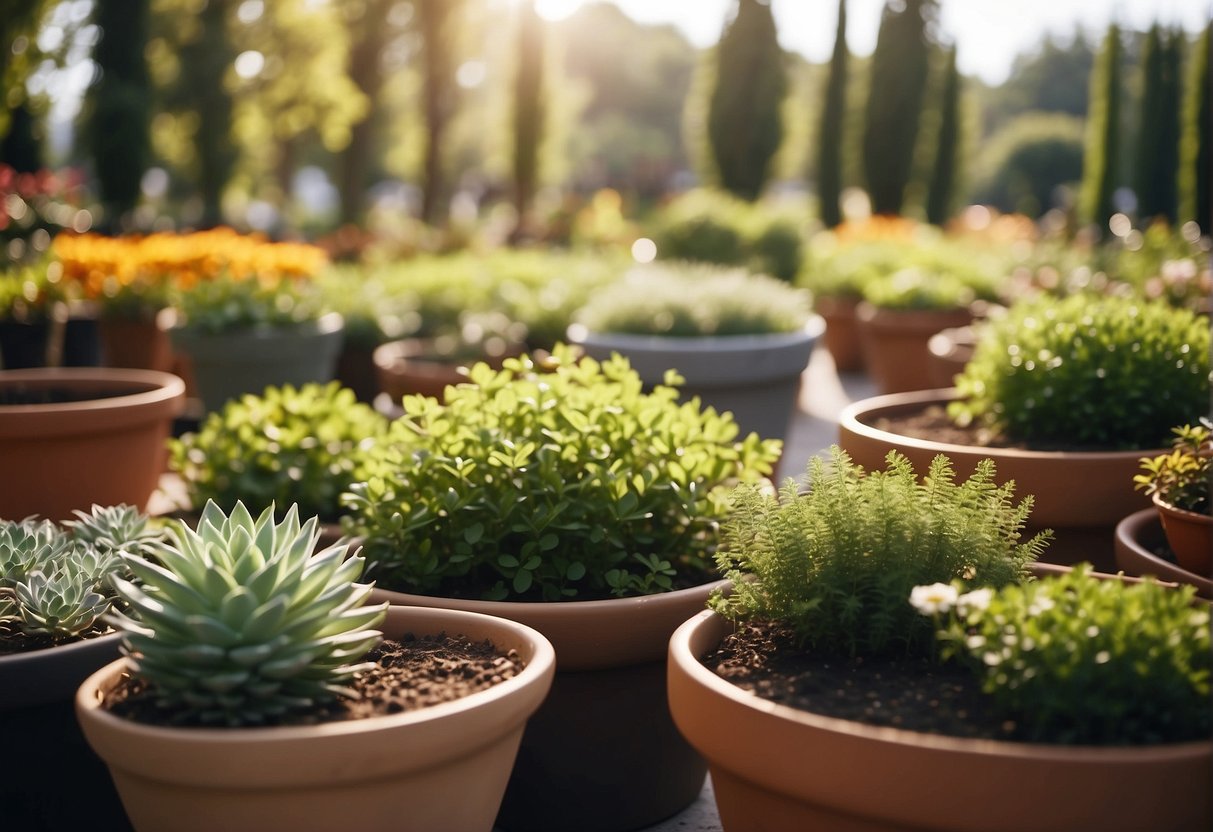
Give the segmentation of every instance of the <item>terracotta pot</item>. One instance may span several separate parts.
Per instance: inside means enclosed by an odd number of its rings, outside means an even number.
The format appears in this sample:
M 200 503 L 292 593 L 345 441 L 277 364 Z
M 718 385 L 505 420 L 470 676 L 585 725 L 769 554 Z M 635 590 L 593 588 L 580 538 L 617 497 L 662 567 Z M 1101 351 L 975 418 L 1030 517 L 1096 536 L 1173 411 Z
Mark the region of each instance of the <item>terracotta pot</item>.
M 535 631 L 507 621 L 453 611 L 392 607 L 382 629 L 388 637 L 445 632 L 492 640 L 498 648 L 516 649 L 528 665 L 518 676 L 465 698 L 412 712 L 312 726 L 232 729 L 172 728 L 144 725 L 114 715 L 100 708 L 102 692 L 115 685 L 127 662 L 117 661 L 87 678 L 76 696 L 77 713 L 89 742 L 108 765 L 134 827 L 141 832 L 260 832 L 278 830 L 329 832 L 347 827 L 355 816 L 359 829 L 428 832 L 436 830 L 490 830 L 527 718 L 545 697 L 555 668 L 552 646 Z
M 336 379 L 345 387 L 352 389 L 359 401 L 367 404 L 372 403 L 379 392 L 379 385 L 376 368 L 373 359 L 373 347 L 356 346 L 347 342 L 343 347 L 338 357 L 336 372 Z
M 1116 566 L 1127 574 L 1134 576 L 1152 575 L 1161 580 L 1185 583 L 1196 586 L 1198 595 L 1213 600 L 1213 581 L 1208 572 L 1196 573 L 1186 569 L 1176 563 L 1159 556 L 1156 552 L 1166 540 L 1158 509 L 1148 508 L 1132 513 L 1117 524 L 1115 535 L 1115 556 Z
M 156 488 L 165 460 L 165 442 L 174 416 L 182 411 L 185 387 L 179 377 L 150 371 L 91 368 L 18 370 L 0 372 L 0 389 L 68 390 L 83 394 L 105 394 L 109 397 L 51 404 L 0 405 L 0 456 L 5 474 L 0 480 L 0 518 L 17 519 L 36 514 L 54 520 L 71 519 L 73 509 L 87 510 L 94 504 L 107 505 L 130 504 L 143 509 Z
M 704 607 L 710 593 L 720 582 L 684 590 L 634 598 L 573 602 L 493 602 L 410 595 L 376 589 L 373 600 L 469 610 L 516 620 L 542 632 L 556 648 L 559 666 L 550 696 L 528 725 L 497 823 L 502 829 L 594 832 L 641 829 L 679 812 L 697 798 L 703 785 L 707 765 L 679 734 L 670 718 L 665 689 L 665 653 L 669 636 L 687 617 Z
M 173 356 L 171 342 L 167 332 L 154 321 L 102 317 L 100 321 L 100 335 L 105 365 L 113 367 L 156 370 L 169 373 L 173 368 Z
M 20 764 L 9 765 L 0 781 L 0 801 L 6 830 L 129 829 L 126 817 L 105 766 L 87 746 L 75 717 L 72 703 L 75 692 L 83 680 L 99 668 L 119 657 L 119 635 L 113 634 L 50 648 L 0 656 L 0 733 L 9 749 L 20 749 Z
M 973 355 L 976 345 L 976 337 L 973 327 L 966 326 L 946 329 L 934 334 L 928 341 L 928 351 L 930 356 L 931 388 L 945 388 L 953 386 L 955 377 L 963 371 Z
M 1166 537 L 1179 565 L 1186 570 L 1198 575 L 1208 576 L 1213 568 L 1213 516 L 1198 513 L 1178 508 L 1165 502 L 1155 495 L 1152 500 L 1158 512 Z
M 883 469 L 888 451 L 894 448 L 909 458 L 917 471 L 924 474 L 935 455 L 944 454 L 952 460 L 958 478 L 970 477 L 980 459 L 991 458 L 996 462 L 998 483 L 1015 480 L 1015 496 L 1034 495 L 1035 501 L 1024 535 L 1029 536 L 1042 528 L 1052 528 L 1055 535 L 1042 559 L 1069 565 L 1086 559 L 1103 572 L 1113 570 L 1113 531 L 1118 520 L 1148 504 L 1146 497 L 1134 489 L 1133 482 L 1141 457 L 1166 453 L 1162 450 L 1087 452 L 1055 452 L 959 445 L 903 436 L 873 427 L 880 418 L 917 412 L 931 405 L 945 406 L 955 396 L 952 388 L 886 395 L 857 401 L 846 407 L 839 416 L 839 445 L 864 469 Z
M 318 321 L 287 328 L 262 328 L 220 333 L 199 332 L 186 327 L 175 327 L 169 331 L 174 347 L 189 357 L 200 397 L 207 412 L 220 409 L 226 401 L 247 393 L 260 394 L 269 386 L 293 385 L 297 387 L 311 382 L 324 383 L 333 379 L 343 336 L 343 325 L 340 315 L 331 312 Z
M 825 320 L 826 327 L 823 337 L 827 349 L 833 358 L 836 370 L 840 372 L 858 372 L 864 369 L 863 352 L 857 323 L 856 310 L 861 298 L 854 296 L 836 296 L 818 295 L 815 300 L 815 310 Z
M 947 328 L 967 326 L 974 317 L 970 309 L 928 310 L 907 310 L 882 308 L 863 301 L 856 310 L 859 333 L 868 372 L 880 391 L 890 393 L 933 388 L 934 384 L 930 355 L 927 345 L 931 336 Z
M 754 432 L 765 438 L 785 439 L 799 397 L 801 380 L 814 346 L 825 330 L 825 321 L 815 314 L 801 331 L 790 333 L 709 337 L 674 337 L 597 333 L 577 333 L 574 339 L 590 357 L 603 361 L 617 352 L 627 358 L 647 387 L 662 384 L 667 370 L 676 369 L 687 381 L 680 389 L 683 400 L 698 395 L 705 407 L 713 407 L 719 412 L 731 411 L 743 435 Z
M 815 714 L 767 701 L 722 679 L 698 661 L 730 631 L 728 621 L 705 610 L 677 629 L 670 642 L 669 685 L 671 709 L 678 727 L 708 760 L 723 829 L 727 830 L 829 830 L 833 832 L 901 832 L 905 830 L 965 832 L 1140 832 L 1144 830 L 1208 830 L 1213 822 L 1213 741 L 1145 747 L 1078 747 L 963 739 L 867 725 Z
M 397 417 L 400 412 L 400 400 L 405 395 L 423 395 L 443 400 L 446 387 L 467 382 L 466 367 L 482 360 L 499 369 L 506 358 L 520 356 L 524 350 L 523 344 L 514 343 L 505 345 L 501 351 L 491 355 L 451 355 L 438 348 L 435 339 L 417 339 L 390 341 L 374 349 L 373 360 L 380 390 L 386 394 L 394 411 L 390 414 Z

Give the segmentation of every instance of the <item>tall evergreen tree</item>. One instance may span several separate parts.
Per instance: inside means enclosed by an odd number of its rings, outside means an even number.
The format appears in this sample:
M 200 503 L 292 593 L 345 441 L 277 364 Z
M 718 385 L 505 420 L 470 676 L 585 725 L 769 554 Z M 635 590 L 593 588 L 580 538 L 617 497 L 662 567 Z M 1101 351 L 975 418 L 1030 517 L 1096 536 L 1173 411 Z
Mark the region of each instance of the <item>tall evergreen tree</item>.
M 149 0 L 107 0 L 94 6 L 94 22 L 101 34 L 92 54 L 97 67 L 96 79 L 88 92 L 88 143 L 100 189 L 101 200 L 106 212 L 106 226 L 116 230 L 121 227 L 122 217 L 132 211 L 140 196 L 141 181 L 150 156 L 150 126 L 152 106 L 152 89 L 145 55 L 149 26 Z
M 1138 216 L 1144 223 L 1160 217 L 1173 224 L 1177 216 L 1177 175 L 1179 167 L 1179 125 L 1181 54 L 1182 35 L 1178 33 L 1164 33 L 1156 23 L 1148 33 L 1143 50 L 1142 67 L 1142 95 L 1134 171 L 1134 181 L 1138 204 Z
M 952 46 L 947 55 L 944 76 L 940 92 L 939 113 L 939 125 L 936 141 L 937 147 L 929 182 L 926 203 L 926 216 L 929 223 L 941 226 L 950 218 L 957 177 L 959 134 L 959 110 L 961 81 L 956 62 L 956 47 Z
M 426 223 L 433 224 L 438 218 L 446 196 L 445 171 L 443 157 L 446 129 L 454 112 L 456 91 L 455 76 L 455 58 L 453 40 L 459 5 L 453 0 L 416 0 L 417 15 L 422 36 L 423 85 L 423 100 L 426 129 L 426 145 L 423 173 L 421 217 Z
M 716 78 L 709 102 L 707 123 L 709 144 L 722 187 L 743 199 L 753 200 L 760 196 L 769 175 L 771 162 L 782 140 L 781 108 L 787 89 L 785 58 L 779 45 L 769 3 L 762 0 L 739 0 L 735 14 L 724 30 L 716 52 Z
M 842 157 L 848 64 L 849 54 L 846 41 L 846 0 L 839 0 L 835 42 L 824 95 L 818 146 L 817 185 L 822 223 L 829 229 L 841 224 L 842 218 L 840 199 L 842 184 Z
M 873 212 L 878 214 L 897 215 L 901 213 L 906 186 L 909 182 L 929 68 L 929 51 L 928 26 L 933 22 L 937 7 L 935 0 L 890 0 L 883 12 L 875 49 L 871 61 L 869 93 L 865 110 L 865 124 L 862 149 L 864 171 Z
M 534 0 L 525 0 L 519 7 L 519 26 L 517 36 L 517 64 L 514 87 L 513 138 L 514 205 L 518 215 L 519 233 L 525 228 L 528 211 L 537 186 L 539 146 L 542 139 L 545 114 L 542 96 L 542 84 L 544 68 L 544 35 L 543 24 L 534 7 Z
M 194 138 L 198 179 L 203 205 L 201 226 L 210 227 L 222 223 L 222 195 L 232 174 L 237 156 L 232 136 L 233 104 L 226 77 L 234 62 L 235 54 L 226 25 L 235 0 L 206 0 L 198 16 L 198 36 L 181 48 L 182 73 L 173 97 L 176 103 L 197 113 L 198 125 Z
M 1091 87 L 1079 212 L 1082 220 L 1095 225 L 1099 234 L 1104 237 L 1108 232 L 1108 221 L 1114 212 L 1113 195 L 1117 182 L 1116 170 L 1119 151 L 1120 98 L 1121 94 L 1120 67 L 1121 44 L 1119 26 L 1114 23 L 1109 26 L 1100 54 L 1091 73 Z
M 350 126 L 350 141 L 340 154 L 337 167 L 337 186 L 340 198 L 340 214 L 342 223 L 357 223 L 362 217 L 370 162 L 375 151 L 377 121 L 374 104 L 378 100 L 386 79 L 383 70 L 383 52 L 391 31 L 386 23 L 393 0 L 363 0 L 357 3 L 347 2 L 341 5 L 347 16 L 347 26 L 351 37 L 348 74 L 350 79 L 372 105 L 364 116 Z
M 1213 22 L 1210 22 L 1197 40 L 1195 49 L 1189 61 L 1183 107 L 1183 120 L 1180 163 L 1178 182 L 1181 202 L 1179 216 L 1182 221 L 1196 221 L 1206 234 L 1213 231 Z

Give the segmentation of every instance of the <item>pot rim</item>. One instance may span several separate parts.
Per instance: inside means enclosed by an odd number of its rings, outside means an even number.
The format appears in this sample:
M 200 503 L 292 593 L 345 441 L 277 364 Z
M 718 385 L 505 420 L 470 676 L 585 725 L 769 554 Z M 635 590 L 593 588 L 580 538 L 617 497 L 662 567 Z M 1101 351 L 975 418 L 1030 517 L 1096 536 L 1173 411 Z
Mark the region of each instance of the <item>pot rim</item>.
M 809 341 L 814 341 L 824 333 L 826 326 L 824 318 L 815 312 L 810 314 L 803 326 L 790 332 L 725 335 L 680 336 L 589 331 L 582 326 L 575 324 L 569 327 L 568 335 L 571 342 L 594 346 L 623 348 L 634 351 L 647 350 L 663 352 L 677 351 L 691 353 L 743 352 L 757 349 L 792 348 L 799 347 Z
M 182 379 L 170 373 L 152 370 L 93 367 L 74 368 L 39 368 L 8 370 L 0 370 L 0 387 L 26 382 L 32 382 L 41 388 L 59 386 L 98 388 L 112 387 L 133 388 L 133 392 L 102 398 L 60 403 L 0 405 L 0 421 L 8 418 L 50 416 L 71 412 L 83 412 L 94 413 L 138 407 L 155 406 L 176 401 L 174 412 L 179 412 L 184 403 L 185 385 Z
M 1156 493 L 1151 498 L 1154 505 L 1157 509 L 1179 517 L 1188 522 L 1204 525 L 1213 525 L 1213 515 L 1209 515 L 1177 507 L 1161 498 L 1160 494 Z
M 216 743 L 247 745 L 270 743 L 295 743 L 305 739 L 353 736 L 388 729 L 397 729 L 414 724 L 437 722 L 507 697 L 553 674 L 555 669 L 555 651 L 549 641 L 537 630 L 510 620 L 471 612 L 390 605 L 383 630 L 407 631 L 411 616 L 418 615 L 448 621 L 441 626 L 454 630 L 469 619 L 511 633 L 531 648 L 531 655 L 522 671 L 518 675 L 453 701 L 440 703 L 415 710 L 360 719 L 317 723 L 319 724 L 258 727 L 184 727 L 151 725 L 116 715 L 101 708 L 98 692 L 112 685 L 112 680 L 119 671 L 129 669 L 131 660 L 125 657 L 110 663 L 90 675 L 79 688 L 75 697 L 75 710 L 111 726 L 120 726 L 128 733 L 193 745 L 205 745 Z
M 946 404 L 956 399 L 957 389 L 953 387 L 879 395 L 858 400 L 846 406 L 839 415 L 839 424 L 854 433 L 889 444 L 897 444 L 955 458 L 959 456 L 1003 458 L 1067 460 L 1092 458 L 1098 456 L 1114 459 L 1137 460 L 1143 456 L 1167 453 L 1164 449 L 1053 451 L 957 444 L 917 438 L 876 428 L 869 421 L 874 415 L 882 415 L 881 411 L 916 408 L 921 409 L 933 404 Z

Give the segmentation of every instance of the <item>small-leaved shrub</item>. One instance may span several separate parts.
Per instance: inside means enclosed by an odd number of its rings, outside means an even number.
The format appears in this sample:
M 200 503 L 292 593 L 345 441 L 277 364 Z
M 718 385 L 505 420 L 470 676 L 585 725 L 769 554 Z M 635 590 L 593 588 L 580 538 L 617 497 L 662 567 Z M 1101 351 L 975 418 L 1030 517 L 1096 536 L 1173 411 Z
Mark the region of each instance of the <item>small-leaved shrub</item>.
M 569 348 L 558 346 L 543 373 L 529 356 L 507 360 L 499 373 L 481 362 L 470 369 L 469 382 L 447 390 L 445 405 L 429 397 L 405 396 L 404 413 L 371 455 L 366 483 L 354 483 L 346 500 L 352 512 L 343 522 L 348 532 L 361 536 L 380 586 L 420 593 L 548 600 L 597 598 L 670 590 L 677 577 L 703 579 L 710 568 L 718 522 L 727 515 L 730 485 L 770 474 L 781 444 L 752 434 L 741 440 L 731 415 L 701 409 L 697 399 L 679 404 L 677 389 L 665 385 L 645 394 L 640 379 L 624 359 L 575 361 Z
M 1151 496 L 1157 495 L 1159 499 L 1173 507 L 1198 513 L 1211 514 L 1213 510 L 1210 494 L 1213 483 L 1213 432 L 1205 425 L 1185 425 L 1174 430 L 1171 453 L 1141 459 L 1141 468 L 1145 472 L 1134 477 L 1135 486 Z
M 191 329 L 212 334 L 262 327 L 290 327 L 316 321 L 325 312 L 319 294 L 310 283 L 301 279 L 272 279 L 263 281 L 256 278 L 239 278 L 221 274 L 210 280 L 200 282 L 180 293 L 179 306 L 183 324 Z
M 948 458 L 937 456 L 921 482 L 906 457 L 890 451 L 886 470 L 866 473 L 835 446 L 829 464 L 816 456 L 810 463 L 807 494 L 789 480 L 778 497 L 753 486 L 740 486 L 734 497 L 735 511 L 723 528 L 723 542 L 717 557 L 719 567 L 733 583 L 732 592 L 715 594 L 710 605 L 728 619 L 777 621 L 790 627 L 806 648 L 822 654 L 873 655 L 897 651 L 925 654 L 932 643 L 930 623 L 921 618 L 907 600 L 914 585 L 961 580 L 968 586 L 1000 586 L 1019 580 L 1047 543 L 1047 532 L 1020 543 L 1020 533 L 1032 505 L 1031 496 L 1013 504 L 1013 483 L 995 485 L 993 461 L 983 459 L 970 479 L 957 484 Z
M 1113 448 L 1153 448 L 1164 444 L 1172 426 L 1192 421 L 1208 407 L 1210 334 L 1208 318 L 1161 303 L 1118 297 L 1073 296 L 1065 299 L 1041 298 L 1016 304 L 1006 315 L 985 326 L 971 361 L 957 378 L 958 397 L 948 412 L 959 424 L 979 423 L 1017 441 L 1062 443 Z
M 134 613 L 110 616 L 120 628 L 135 676 L 147 682 L 151 696 L 170 721 L 185 724 L 255 725 L 273 723 L 297 713 L 312 711 L 347 691 L 342 684 L 364 666 L 357 663 L 380 639 L 380 633 L 372 629 L 382 620 L 387 605 L 364 606 L 372 586 L 355 583 L 364 567 L 361 557 L 350 556 L 345 542 L 314 552 L 319 535 L 315 517 L 301 524 L 295 505 L 288 509 L 282 522 L 275 524 L 273 505 L 254 519 L 240 502 L 228 516 L 213 501 L 204 508 L 197 532 L 178 522 L 171 526 L 172 541 L 157 548 L 157 564 L 132 554 L 123 557 L 140 584 L 118 579 L 114 586 Z
M 961 655 L 981 676 L 983 688 L 1022 739 L 1069 743 L 1151 743 L 1208 738 L 1211 729 L 1210 690 L 1211 655 L 1209 608 L 1193 605 L 1194 587 L 1162 587 L 1150 578 L 1139 584 L 1091 578 L 1089 565 L 1081 565 L 1069 574 L 1002 588 L 995 592 L 958 595 L 959 584 L 952 587 L 957 604 L 936 604 L 923 610 L 941 623 L 938 634 L 945 656 Z
M 339 497 L 352 483 L 362 479 L 365 456 L 369 448 L 386 430 L 387 420 L 368 405 L 357 402 L 353 392 L 335 383 L 267 388 L 261 396 L 249 394 L 227 402 L 221 410 L 209 413 L 197 431 L 169 442 L 171 468 L 182 476 L 190 506 L 199 507 L 213 500 L 228 512 L 240 501 L 260 509 L 272 503 L 283 505 L 297 504 L 301 513 L 330 522 L 341 514 Z
M 623 280 L 598 291 L 579 314 L 580 323 L 592 332 L 671 336 L 680 337 L 742 335 L 793 332 L 804 326 L 809 316 L 810 305 L 807 293 L 764 275 L 752 275 L 741 269 L 721 269 L 710 265 L 680 264 L 658 264 L 632 269 Z

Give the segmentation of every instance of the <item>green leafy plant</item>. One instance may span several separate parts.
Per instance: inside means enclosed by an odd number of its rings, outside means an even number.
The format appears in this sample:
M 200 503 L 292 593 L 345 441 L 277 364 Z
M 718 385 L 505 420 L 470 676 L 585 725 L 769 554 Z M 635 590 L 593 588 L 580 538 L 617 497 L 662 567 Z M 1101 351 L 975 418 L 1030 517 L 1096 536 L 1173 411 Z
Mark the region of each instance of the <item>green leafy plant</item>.
M 151 552 L 163 536 L 163 531 L 150 525 L 147 517 L 129 505 L 110 507 L 94 506 L 89 513 L 77 511 L 78 521 L 69 521 L 64 529 L 47 520 L 0 521 L 0 635 L 14 636 L 14 644 L 37 647 L 79 640 L 100 628 L 101 619 L 117 600 L 110 580 L 125 573 L 121 552 Z
M 1140 460 L 1143 473 L 1134 477 L 1135 487 L 1176 508 L 1207 514 L 1213 513 L 1210 495 L 1213 479 L 1213 433 L 1207 425 L 1186 425 L 1173 429 L 1172 452 Z
M 1119 297 L 1074 296 L 1062 299 L 1042 298 L 1015 304 L 1004 317 L 991 321 L 979 339 L 974 356 L 957 380 L 958 399 L 949 406 L 949 415 L 960 424 L 978 423 L 1023 442 L 1056 442 L 1112 448 L 1148 448 L 1162 445 L 1172 426 L 1191 420 L 1207 407 L 1210 341 L 1208 318 L 1164 304 Z
M 39 322 L 49 319 L 52 305 L 66 298 L 66 292 L 60 280 L 62 270 L 58 262 L 48 261 L 0 271 L 0 320 L 10 320 L 26 323 Z
M 868 281 L 863 285 L 862 292 L 864 299 L 881 308 L 906 310 L 947 309 L 963 309 L 980 299 L 993 300 L 993 288 L 991 284 L 982 285 L 983 281 L 976 275 L 966 278 L 954 273 L 935 272 L 917 267 L 907 267 Z
M 301 279 L 271 279 L 263 281 L 255 278 L 243 278 L 221 275 L 211 279 L 198 282 L 189 288 L 181 291 L 178 303 L 183 325 L 196 330 L 214 334 L 258 327 L 290 327 L 316 321 L 325 311 L 319 294 L 310 283 Z
M 355 483 L 345 499 L 352 512 L 343 522 L 348 532 L 362 536 L 376 575 L 388 587 L 433 594 L 479 594 L 489 598 L 580 599 L 670 590 L 677 576 L 703 578 L 710 566 L 717 524 L 727 513 L 729 484 L 770 474 L 781 445 L 752 434 L 741 440 L 731 415 L 701 410 L 698 400 L 679 404 L 675 388 L 661 385 L 648 394 L 625 359 L 575 361 L 568 347 L 559 346 L 542 369 L 529 356 L 507 360 L 499 373 L 482 363 L 470 369 L 470 382 L 447 390 L 446 404 L 415 395 L 403 398 L 404 413 L 371 455 L 365 483 Z
M 939 601 L 919 604 L 921 611 L 935 619 L 944 657 L 960 656 L 982 677 L 982 686 L 1005 718 L 1014 721 L 1022 739 L 1072 743 L 1150 743 L 1208 738 L 1212 725 L 1209 705 L 1211 660 L 1209 613 L 1206 605 L 1193 605 L 1194 587 L 1163 587 L 1151 579 L 1137 584 L 1091 578 L 1089 565 L 1082 564 L 1068 574 L 996 590 L 964 593 L 959 581 L 930 589 Z
M 229 512 L 239 501 L 260 508 L 275 503 L 279 505 L 297 504 L 301 512 L 330 522 L 341 514 L 339 496 L 362 477 L 368 448 L 386 432 L 387 420 L 372 408 L 356 401 L 354 393 L 336 383 L 267 388 L 261 396 L 249 394 L 227 402 L 222 410 L 209 413 L 197 432 L 169 441 L 170 467 L 182 477 L 191 506 L 201 506 L 212 500 Z
M 742 335 L 792 332 L 804 326 L 810 314 L 808 294 L 767 276 L 749 274 L 743 270 L 682 263 L 654 265 L 632 269 L 624 279 L 601 290 L 590 298 L 578 317 L 582 325 L 594 332 L 673 336 L 677 337 Z
M 241 502 L 228 514 L 209 501 L 196 531 L 178 523 L 171 527 L 171 540 L 156 552 L 159 564 L 129 553 L 123 558 L 140 583 L 115 579 L 116 592 L 130 605 L 134 615 L 116 614 L 110 618 L 121 629 L 134 674 L 146 682 L 155 701 L 178 724 L 260 725 L 318 708 L 348 691 L 342 684 L 364 666 L 357 662 L 381 639 L 373 628 L 383 619 L 387 605 L 363 606 L 372 586 L 355 582 L 362 574 L 363 558 L 349 555 L 347 542 L 313 552 L 319 535 L 315 517 L 300 524 L 297 507 L 291 505 L 281 523 L 274 523 L 274 506 L 269 506 L 255 520 Z
M 725 524 L 717 564 L 732 583 L 731 593 L 717 592 L 709 604 L 732 621 L 755 619 L 786 623 L 807 648 L 823 654 L 870 655 L 894 652 L 927 653 L 931 644 L 931 628 L 907 601 L 912 586 L 960 579 L 967 586 L 1000 586 L 1019 580 L 1047 543 L 1047 532 L 1020 543 L 1020 532 L 1033 504 L 1030 495 L 1017 504 L 1012 503 L 1013 483 L 995 486 L 993 461 L 983 459 L 970 479 L 957 484 L 948 458 L 937 456 L 921 482 L 906 457 L 890 451 L 886 470 L 866 473 L 835 446 L 828 464 L 819 457 L 810 462 L 808 491 L 802 494 L 790 480 L 777 497 L 753 486 L 741 486 L 734 497 L 735 511 Z

